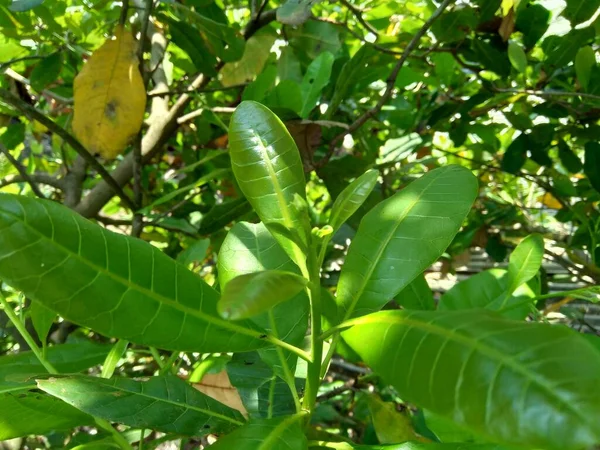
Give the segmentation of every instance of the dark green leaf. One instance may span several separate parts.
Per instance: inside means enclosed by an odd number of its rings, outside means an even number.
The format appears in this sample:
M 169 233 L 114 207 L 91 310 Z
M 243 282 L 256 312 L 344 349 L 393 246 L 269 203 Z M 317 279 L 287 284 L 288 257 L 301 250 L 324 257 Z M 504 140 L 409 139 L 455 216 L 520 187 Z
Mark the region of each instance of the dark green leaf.
M 566 327 L 510 321 L 491 313 L 473 310 L 456 312 L 420 312 L 384 311 L 354 320 L 355 326 L 341 335 L 372 369 L 397 389 L 402 398 L 448 418 L 496 441 L 528 447 L 562 450 L 587 448 L 600 442 L 600 428 L 596 419 L 600 414 L 600 392 L 597 388 L 600 368 L 600 353 L 576 333 Z
M 585 152 L 583 168 L 585 174 L 596 191 L 600 192 L 600 144 L 597 142 L 588 142 L 585 146 Z
M 319 100 L 323 89 L 329 83 L 334 59 L 333 55 L 328 52 L 323 52 L 309 65 L 300 87 L 303 100 L 302 108 L 300 114 L 301 118 L 307 118 Z
M 217 308 L 222 317 L 231 320 L 238 320 L 252 317 L 270 310 L 275 306 L 290 299 L 303 290 L 308 282 L 302 277 L 292 273 L 275 270 L 267 270 L 240 275 L 232 279 L 225 285 L 220 299 L 218 303 Z
M 32 72 L 30 77 L 31 85 L 36 91 L 41 91 L 49 85 L 57 80 L 62 69 L 63 63 L 62 52 L 56 52 L 45 58 L 36 65 Z
M 281 81 L 291 80 L 299 84 L 302 82 L 302 74 L 300 62 L 296 56 L 292 48 L 286 45 L 281 51 L 280 57 L 277 62 L 278 76 Z
M 407 286 L 442 254 L 457 233 L 477 194 L 477 181 L 468 169 L 453 164 L 430 172 L 389 198 L 380 203 L 364 216 L 356 235 L 351 244 L 341 273 L 336 299 L 342 320 L 380 310 L 386 303 Z
M 566 6 L 562 13 L 562 15 L 568 19 L 573 26 L 588 20 L 595 14 L 600 7 L 600 0 L 566 0 Z
M 313 61 L 321 52 L 329 52 L 335 55 L 341 46 L 338 28 L 334 25 L 329 23 L 317 21 L 308 21 L 300 27 L 288 29 L 287 32 L 290 44 L 297 54 L 304 60 Z
M 432 30 L 438 40 L 446 42 L 452 42 L 464 39 L 467 34 L 476 27 L 478 20 L 473 8 L 467 7 L 466 6 L 459 9 L 442 14 L 438 20 L 433 23 Z
M 232 324 L 220 318 L 216 310 L 218 294 L 199 277 L 168 257 L 158 249 L 138 239 L 111 232 L 84 219 L 69 209 L 56 203 L 6 194 L 0 194 L 0 278 L 69 320 L 88 327 L 106 335 L 126 339 L 132 342 L 174 350 L 203 351 L 209 352 L 251 350 L 266 346 L 265 340 L 260 338 L 262 331 L 250 322 Z
M 294 262 L 302 267 L 305 263 L 304 249 L 308 242 L 307 211 L 299 211 L 293 206 L 295 195 L 305 200 L 305 181 L 302 162 L 296 144 L 279 118 L 264 106 L 254 102 L 242 102 L 236 109 L 232 117 L 230 127 L 230 154 L 233 171 L 240 188 L 259 216 Z M 280 227 L 297 237 L 298 241 L 291 239 L 283 233 Z
M 210 245 L 210 239 L 199 239 L 194 242 L 177 256 L 177 261 L 186 266 L 192 263 L 197 262 L 201 262 L 205 259 L 207 255 L 207 251 Z
M 241 35 L 238 34 L 232 26 L 217 22 L 197 12 L 187 9 L 193 22 L 199 29 L 202 37 L 205 41 L 206 48 L 213 54 L 225 62 L 232 62 L 240 60 L 244 54 L 245 42 Z
M 13 123 L 8 126 L 4 132 L 0 137 L 0 142 L 9 150 L 13 150 L 19 145 L 23 143 L 25 139 L 25 123 Z
M 501 164 L 502 171 L 503 170 L 510 173 L 518 173 L 524 165 L 527 158 L 527 152 L 530 148 L 531 144 L 528 135 L 522 133 L 515 139 L 514 139 L 505 152 Z
M 284 4 L 277 9 L 276 15 L 279 22 L 287 25 L 291 25 L 295 26 L 303 24 L 311 15 L 311 9 L 314 4 L 318 2 L 317 0 L 286 0 Z
M 203 216 L 198 231 L 199 234 L 204 235 L 209 235 L 220 229 L 233 221 L 238 219 L 252 210 L 251 206 L 245 198 L 238 198 L 238 199 L 227 201 L 216 205 L 211 208 L 208 213 Z
M 263 101 L 269 91 L 270 91 L 275 87 L 277 76 L 277 70 L 275 66 L 269 64 L 256 78 L 256 79 L 245 88 L 242 96 L 242 100 L 251 100 L 259 102 Z
M 329 224 L 332 228 L 332 234 L 335 234 L 339 229 L 358 209 L 365 201 L 372 191 L 376 184 L 379 174 L 377 170 L 371 169 L 356 179 L 342 191 L 336 199 L 332 207 Z
M 506 52 L 502 52 L 490 44 L 480 39 L 474 39 L 472 42 L 472 49 L 476 58 L 483 66 L 486 69 L 496 73 L 501 76 L 506 77 L 510 75 L 510 62 Z
M 516 20 L 516 29 L 523 33 L 523 40 L 524 44 L 527 49 L 531 48 L 535 45 L 548 29 L 551 15 L 550 11 L 539 4 L 534 4 L 528 3 L 524 9 L 519 9 Z
M 74 427 L 93 424 L 95 419 L 62 401 L 49 396 L 36 393 L 27 393 L 13 394 L 0 394 L 0 441 L 34 434 L 42 435 L 52 431 L 70 429 Z
M 581 171 L 583 167 L 583 163 L 581 161 L 565 141 L 561 139 L 558 144 L 558 148 L 559 150 L 558 155 L 561 162 L 564 167 L 571 173 L 577 173 Z
M 277 418 L 257 420 L 251 422 L 229 434 L 218 439 L 216 443 L 211 446 L 214 450 L 229 450 L 233 449 L 240 450 L 279 450 L 306 450 L 308 447 L 306 437 L 302 428 L 303 415 L 295 415 Z
M 53 323 L 57 316 L 55 312 L 49 309 L 41 303 L 37 302 L 32 302 L 29 311 L 30 316 L 35 330 L 38 337 L 42 343 L 45 343 L 49 331 Z
M 303 102 L 301 90 L 300 86 L 293 80 L 288 79 L 280 82 L 270 93 L 265 100 L 265 104 L 270 108 L 289 109 L 299 115 L 302 108 Z
M 199 32 L 193 26 L 185 22 L 168 19 L 169 29 L 173 43 L 183 50 L 187 54 L 197 70 L 211 76 L 215 74 L 214 67 L 216 63 L 216 58 L 210 54 Z
M 432 291 L 423 275 L 419 275 L 406 287 L 396 296 L 397 300 L 397 303 L 405 309 L 414 310 L 435 310 L 435 303 Z
M 38 380 L 38 388 L 66 402 L 80 410 L 100 418 L 134 427 L 151 428 L 162 431 L 188 435 L 198 435 L 229 430 L 244 423 L 244 419 L 239 412 L 230 408 L 202 393 L 176 376 L 152 377 L 142 382 L 124 378 L 105 379 L 95 377 L 74 376 L 70 377 L 55 377 L 44 380 Z
M 527 57 L 523 49 L 517 44 L 513 41 L 510 41 L 508 47 L 508 55 L 510 62 L 515 69 L 520 72 L 524 73 L 527 67 Z
M 584 91 L 588 89 L 588 87 L 591 75 L 592 69 L 596 64 L 596 60 L 595 53 L 591 46 L 586 46 L 579 49 L 576 56 L 575 61 L 575 68 L 578 81 Z
M 551 48 L 545 50 L 547 55 L 545 65 L 555 68 L 565 66 L 569 63 L 574 60 L 580 47 L 585 45 L 594 38 L 595 33 L 593 27 L 587 27 L 587 28 L 571 30 L 568 34 L 560 37 L 556 37 L 552 42 Z

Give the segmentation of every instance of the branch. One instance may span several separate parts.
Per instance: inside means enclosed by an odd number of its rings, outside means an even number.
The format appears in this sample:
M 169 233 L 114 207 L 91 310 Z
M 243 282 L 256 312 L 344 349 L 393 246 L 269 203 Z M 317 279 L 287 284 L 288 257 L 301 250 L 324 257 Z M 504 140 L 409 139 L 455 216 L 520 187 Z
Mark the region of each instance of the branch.
M 103 180 L 109 187 L 112 194 L 113 190 L 129 208 L 135 209 L 134 204 L 124 192 L 121 187 L 111 176 L 106 170 L 85 148 L 77 139 L 63 128 L 35 108 L 14 95 L 10 92 L 4 89 L 0 89 L 0 97 L 9 104 L 19 110 L 32 119 L 36 120 L 61 137 L 66 142 L 89 164 L 99 173 Z
M 191 120 L 199 116 L 206 110 L 216 113 L 232 114 L 236 109 L 232 107 L 214 107 L 212 108 L 200 108 L 182 116 L 177 120 L 178 124 L 182 124 Z
M 68 104 L 73 104 L 73 98 L 69 98 L 63 97 L 49 90 L 45 89 L 40 92 L 40 93 L 49 97 L 61 103 Z M 24 84 L 31 87 L 31 81 L 13 70 L 9 68 L 4 71 L 5 74 L 11 78 Z
M 362 15 L 363 11 L 358 8 L 350 3 L 346 0 L 339 1 L 350 10 L 360 24 L 361 24 L 370 32 L 376 36 L 379 35 L 378 31 L 370 24 L 366 21 Z
M 63 180 L 57 178 L 45 173 L 41 173 L 28 174 L 29 178 L 36 183 L 41 184 L 45 184 L 53 187 L 57 189 L 64 189 L 64 184 Z M 26 182 L 28 181 L 20 175 L 14 175 L 8 176 L 1 180 L 0 181 L 0 188 L 5 187 L 12 184 Z
M 327 154 L 321 160 L 313 165 L 317 168 L 323 167 L 329 160 L 333 154 L 337 145 L 347 134 L 351 134 L 357 130 L 362 126 L 371 118 L 378 114 L 393 94 L 394 86 L 397 77 L 405 62 L 418 45 L 420 40 L 432 25 L 442 13 L 454 0 L 444 0 L 411 40 L 407 46 L 387 79 L 387 85 L 384 93 L 379 100 L 377 104 L 362 115 L 348 127 L 348 129 L 336 136 L 330 143 Z
M 230 90 L 239 89 L 246 87 L 250 83 L 245 83 L 241 84 L 224 87 L 220 87 L 203 89 L 190 90 L 189 88 L 182 90 L 161 90 L 157 89 L 148 93 L 148 97 L 152 97 L 170 95 L 178 94 L 191 93 L 199 94 L 217 92 Z
M 30 55 L 28 56 L 18 57 L 0 64 L 0 71 L 7 67 L 11 65 L 22 61 L 38 59 L 44 59 L 49 55 Z
M 493 89 L 495 92 L 506 93 L 522 94 L 529 95 L 533 95 L 543 97 L 561 96 L 576 97 L 588 98 L 600 101 L 600 96 L 588 93 L 579 92 L 561 91 L 549 91 L 520 89 L 498 88 L 494 87 Z
M 45 195 L 43 194 L 34 180 L 30 177 L 25 168 L 20 162 L 16 160 L 4 145 L 0 142 L 0 151 L 17 170 L 23 180 L 27 182 L 30 186 L 35 195 L 41 198 L 46 199 Z

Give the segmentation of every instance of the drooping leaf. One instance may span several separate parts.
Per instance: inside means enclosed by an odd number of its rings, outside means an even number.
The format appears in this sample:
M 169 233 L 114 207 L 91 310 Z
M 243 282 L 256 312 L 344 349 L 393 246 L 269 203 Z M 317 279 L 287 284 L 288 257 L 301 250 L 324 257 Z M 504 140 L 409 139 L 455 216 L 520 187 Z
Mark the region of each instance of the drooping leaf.
M 137 134 L 142 124 L 146 102 L 146 94 L 143 81 L 139 72 L 136 54 L 136 44 L 131 33 L 117 25 L 114 40 L 108 40 L 94 52 L 74 81 L 74 106 L 73 131 L 87 150 L 93 154 L 98 154 L 107 159 L 113 159 L 124 150 L 131 138 Z
M 378 310 L 409 284 L 441 255 L 457 233 L 477 194 L 477 180 L 465 167 L 450 165 L 430 172 L 378 205 L 365 215 L 351 244 L 340 277 L 336 299 L 339 311 L 343 319 L 360 316 Z
M 528 3 L 527 7 L 518 11 L 515 25 L 517 30 L 521 31 L 523 34 L 523 41 L 526 48 L 529 49 L 535 45 L 548 29 L 551 15 L 550 11 L 540 4 L 534 4 Z
M 367 401 L 373 425 L 378 439 L 381 444 L 391 444 L 400 443 L 408 441 L 419 440 L 420 436 L 415 433 L 410 418 L 396 410 L 396 406 L 392 403 L 382 401 L 377 395 L 368 395 Z
M 273 35 L 265 33 L 259 33 L 249 38 L 245 46 L 242 58 L 238 61 L 226 63 L 220 72 L 222 85 L 226 87 L 245 83 L 253 80 L 263 69 L 268 58 L 272 46 L 276 39 Z
M 45 306 L 41 303 L 37 302 L 32 302 L 29 308 L 29 313 L 36 333 L 41 342 L 45 344 L 48 333 L 56 317 L 56 313 Z
M 435 303 L 432 291 L 423 275 L 419 275 L 396 296 L 398 304 L 405 309 L 414 310 L 435 310 Z
M 267 418 L 291 414 L 295 412 L 294 400 L 287 384 L 279 377 L 272 370 L 261 358 L 256 352 L 234 354 L 231 361 L 227 365 L 227 372 L 232 385 L 236 387 L 244 405 L 251 418 Z
M 84 219 L 69 209 L 56 203 L 7 194 L 0 194 L 0 278 L 69 320 L 109 336 L 125 339 L 136 343 L 168 349 L 211 352 L 252 350 L 266 346 L 260 330 L 250 322 L 232 324 L 220 318 L 216 309 L 218 294 L 199 277 L 171 259 L 155 247 L 140 240 L 111 232 Z
M 302 108 L 300 114 L 301 118 L 307 118 L 312 110 L 316 105 L 321 95 L 322 90 L 329 83 L 334 60 L 334 56 L 328 52 L 322 52 L 308 67 L 306 73 L 300 86 L 303 100 Z
M 110 350 L 110 346 L 98 344 L 88 340 L 74 342 L 47 347 L 46 358 L 58 371 L 65 373 L 76 373 L 102 363 Z M 31 350 L 0 357 L 0 393 L 35 388 L 35 380 L 31 377 L 46 373 L 46 370 Z
M 238 320 L 255 316 L 268 311 L 278 304 L 287 301 L 303 290 L 307 284 L 307 280 L 300 276 L 291 273 L 278 270 L 267 270 L 237 276 L 229 281 L 225 286 L 217 306 L 218 310 L 222 317 L 231 320 Z
M 513 41 L 510 41 L 508 47 L 508 54 L 510 62 L 515 69 L 521 73 L 524 73 L 527 67 L 527 57 L 524 51 L 518 44 Z
M 36 91 L 41 91 L 49 85 L 57 80 L 58 76 L 59 76 L 63 66 L 63 58 L 61 52 L 56 52 L 41 60 L 35 67 L 30 76 L 31 85 Z
M 600 144 L 597 142 L 591 142 L 591 141 L 585 144 L 585 151 L 583 168 L 585 174 L 596 191 L 600 192 Z
M 372 191 L 376 184 L 379 174 L 377 170 L 372 169 L 367 171 L 347 186 L 337 197 L 332 207 L 329 224 L 333 228 L 332 235 L 336 233 L 340 228 L 358 209 L 365 201 Z
M 591 75 L 592 69 L 596 64 L 596 58 L 595 53 L 591 46 L 586 46 L 579 49 L 576 56 L 575 61 L 575 67 L 577 78 L 583 90 L 587 90 L 589 83 Z
M 294 262 L 302 267 L 305 263 L 304 253 L 308 240 L 308 219 L 307 212 L 298 210 L 294 204 L 295 196 L 305 200 L 305 181 L 302 163 L 296 144 L 279 118 L 264 106 L 254 102 L 242 102 L 233 114 L 230 125 L 230 154 L 233 171 L 240 188 L 263 222 Z
M 298 26 L 304 23 L 311 15 L 311 9 L 314 4 L 318 3 L 319 0 L 286 0 L 285 3 L 278 8 L 276 14 L 278 22 L 288 25 Z
M 53 377 L 46 380 L 38 380 L 37 384 L 40 389 L 91 415 L 134 427 L 151 428 L 162 431 L 190 435 L 207 434 L 213 432 L 229 430 L 244 423 L 244 419 L 240 413 L 203 394 L 184 381 L 175 376 L 159 377 L 151 377 L 146 381 L 137 381 L 125 378 L 107 379 L 87 376 L 70 376 L 68 377 Z
M 600 1 L 596 0 L 566 0 L 566 6 L 562 13 L 562 15 L 568 19 L 573 26 L 588 20 L 595 14 L 600 7 Z
M 252 421 L 229 434 L 218 439 L 216 443 L 211 446 L 215 450 L 227 450 L 231 449 L 242 450 L 306 450 L 308 446 L 306 437 L 302 429 L 302 423 L 303 415 L 294 415 L 267 419 L 261 419 Z
M 0 395 L 0 440 L 6 440 L 33 434 L 42 435 L 55 430 L 66 430 L 74 427 L 93 424 L 95 419 L 60 400 L 47 395 L 36 393 L 5 393 Z
M 576 333 L 564 327 L 511 321 L 483 311 L 424 312 L 384 311 L 354 320 L 355 326 L 341 335 L 384 380 L 394 386 L 403 398 L 502 443 L 549 449 L 581 449 L 600 443 L 600 429 L 597 419 L 600 414 L 600 393 L 597 374 L 600 369 L 600 353 Z

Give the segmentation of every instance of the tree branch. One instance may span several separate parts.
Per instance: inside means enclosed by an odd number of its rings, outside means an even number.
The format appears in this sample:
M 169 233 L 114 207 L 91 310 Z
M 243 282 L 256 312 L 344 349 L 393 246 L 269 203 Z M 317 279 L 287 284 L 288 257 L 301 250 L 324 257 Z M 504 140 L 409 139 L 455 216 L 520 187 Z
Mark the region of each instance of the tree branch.
M 454 0 L 444 0 L 436 10 L 429 18 L 410 41 L 387 79 L 387 84 L 384 93 L 375 106 L 370 109 L 358 118 L 343 132 L 334 137 L 329 146 L 327 154 L 319 161 L 314 163 L 314 167 L 319 168 L 323 167 L 329 160 L 333 154 L 337 145 L 347 134 L 351 134 L 361 127 L 371 118 L 378 114 L 393 94 L 394 86 L 397 77 L 405 62 L 418 45 L 420 40 L 442 13 Z
M 41 173 L 28 174 L 29 178 L 36 183 L 49 185 L 57 189 L 64 189 L 64 181 L 49 174 L 40 172 Z M 14 175 L 8 176 L 0 181 L 0 188 L 16 183 L 27 182 L 26 178 L 25 180 L 20 174 L 18 175 Z
M 350 3 L 346 0 L 341 0 L 340 3 L 350 10 L 357 20 L 363 27 L 376 36 L 379 35 L 378 31 L 370 24 L 366 21 L 362 15 L 363 11 L 358 8 Z
M 61 103 L 66 104 L 73 104 L 73 98 L 69 98 L 63 97 L 49 90 L 45 89 L 40 92 L 40 93 L 49 97 Z M 31 81 L 13 70 L 9 68 L 4 71 L 5 74 L 11 78 L 24 84 L 31 87 Z
M 562 96 L 573 97 L 577 97 L 588 98 L 600 101 L 600 96 L 588 93 L 579 92 L 561 91 L 552 91 L 534 90 L 520 89 L 500 88 L 494 87 L 493 90 L 500 93 L 509 93 L 531 95 L 542 97 Z
M 16 160 L 4 145 L 0 142 L 0 151 L 17 170 L 23 180 L 27 182 L 30 186 L 35 195 L 41 198 L 46 199 L 45 195 L 43 194 L 34 180 L 30 177 L 25 168 L 20 162 Z
M 114 191 L 129 208 L 136 209 L 133 203 L 123 191 L 121 187 L 111 176 L 106 170 L 85 148 L 77 139 L 63 128 L 35 108 L 14 95 L 10 92 L 4 89 L 0 89 L 0 97 L 9 104 L 19 110 L 32 119 L 38 121 L 59 136 L 66 142 L 89 164 L 97 171 L 112 192 Z

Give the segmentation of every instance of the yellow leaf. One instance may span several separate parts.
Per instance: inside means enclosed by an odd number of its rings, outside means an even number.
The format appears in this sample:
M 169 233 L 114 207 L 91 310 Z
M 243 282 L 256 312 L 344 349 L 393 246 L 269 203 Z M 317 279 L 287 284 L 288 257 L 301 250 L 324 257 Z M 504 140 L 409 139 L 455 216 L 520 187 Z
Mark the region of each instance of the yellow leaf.
M 130 141 L 138 132 L 142 125 L 146 101 L 146 95 L 143 81 L 139 72 L 136 54 L 136 44 L 131 33 L 118 26 L 113 40 L 108 40 L 94 52 L 74 81 L 74 108 L 73 131 L 86 149 L 92 154 L 98 154 L 107 159 L 112 159 L 122 152 Z
M 536 199 L 542 203 L 542 204 L 551 209 L 562 209 L 562 205 L 553 195 L 549 193 L 545 193 L 545 194 L 541 196 Z

